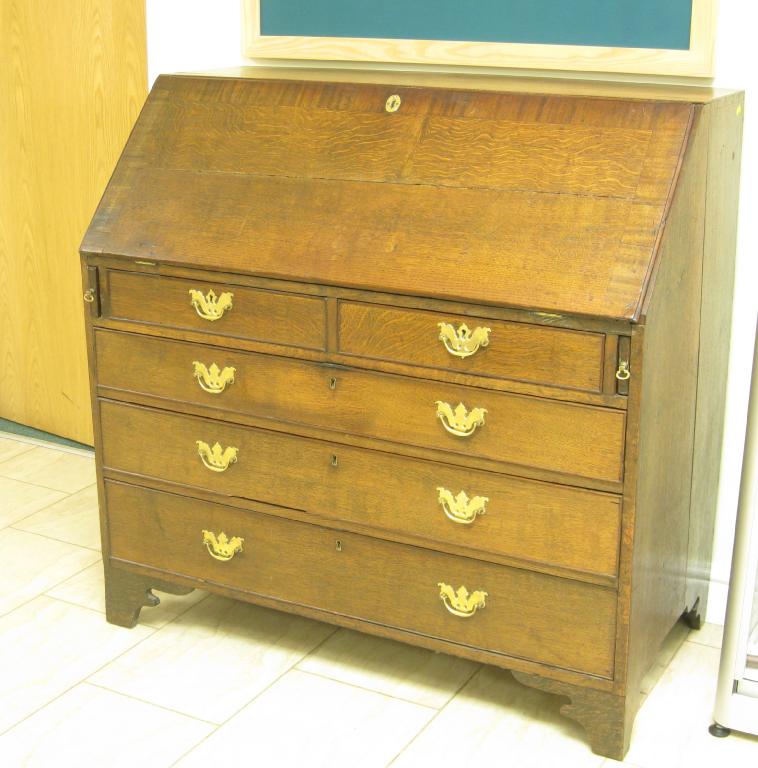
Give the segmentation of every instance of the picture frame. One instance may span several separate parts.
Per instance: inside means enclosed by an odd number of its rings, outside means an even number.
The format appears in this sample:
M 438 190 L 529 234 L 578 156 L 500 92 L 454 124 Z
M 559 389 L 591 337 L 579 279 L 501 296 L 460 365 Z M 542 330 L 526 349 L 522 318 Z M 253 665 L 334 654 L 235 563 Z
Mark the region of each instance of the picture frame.
M 315 35 L 267 34 L 261 29 L 262 5 L 278 0 L 243 0 L 244 54 L 252 59 L 289 59 L 314 61 L 367 62 L 488 67 L 554 71 L 620 73 L 698 78 L 711 78 L 713 74 L 713 54 L 718 0 L 691 0 L 690 44 L 688 49 L 658 48 L 633 48 L 593 45 L 576 45 L 510 42 L 489 42 L 458 40 L 325 36 Z

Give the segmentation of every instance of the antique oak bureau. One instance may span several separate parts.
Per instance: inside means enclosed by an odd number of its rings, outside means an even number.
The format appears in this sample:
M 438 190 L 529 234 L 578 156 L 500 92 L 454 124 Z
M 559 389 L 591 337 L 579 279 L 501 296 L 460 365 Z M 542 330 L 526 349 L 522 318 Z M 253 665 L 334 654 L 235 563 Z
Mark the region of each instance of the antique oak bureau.
M 625 752 L 643 684 L 661 643 L 683 614 L 696 625 L 706 600 L 722 420 L 741 124 L 741 95 L 699 91 L 567 86 L 558 94 L 540 81 L 257 69 L 224 75 L 160 77 L 153 88 L 82 243 L 106 585 L 107 620 L 133 627 L 142 607 L 157 604 L 152 588 L 182 594 L 196 587 L 507 668 L 523 683 L 569 697 L 563 712 L 583 723 L 595 751 L 618 758 Z

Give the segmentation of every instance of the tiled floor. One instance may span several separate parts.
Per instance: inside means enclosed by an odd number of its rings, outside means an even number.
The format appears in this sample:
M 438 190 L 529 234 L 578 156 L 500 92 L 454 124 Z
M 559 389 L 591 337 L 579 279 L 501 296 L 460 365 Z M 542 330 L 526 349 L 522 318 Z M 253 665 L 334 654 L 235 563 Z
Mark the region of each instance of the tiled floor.
M 0 435 L 0 742 L 0 765 L 84 768 L 243 765 L 270 767 L 426 768 L 511 766 L 515 768 L 620 766 L 590 753 L 581 727 L 559 715 L 561 699 L 518 685 L 507 672 L 211 595 L 163 596 L 160 607 L 143 610 L 139 626 L 129 631 L 105 623 L 93 459 L 72 449 L 42 446 Z M 758 765 L 758 739 L 735 734 L 721 741 L 707 735 L 719 657 L 720 627 L 708 626 L 686 640 L 639 712 L 626 764 L 643 768 Z

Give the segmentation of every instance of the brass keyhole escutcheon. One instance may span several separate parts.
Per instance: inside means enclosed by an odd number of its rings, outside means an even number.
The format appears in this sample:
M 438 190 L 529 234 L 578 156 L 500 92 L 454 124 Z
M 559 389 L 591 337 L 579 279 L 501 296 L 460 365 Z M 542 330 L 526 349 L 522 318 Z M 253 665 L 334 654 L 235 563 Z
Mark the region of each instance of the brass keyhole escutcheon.
M 331 466 L 336 467 L 338 466 L 338 458 L 336 454 L 332 454 L 331 457 Z
M 341 552 L 342 550 L 342 544 L 341 540 L 336 540 L 335 545 L 336 550 L 337 552 Z
M 335 390 L 337 385 L 337 378 L 333 377 L 329 379 L 329 387 L 331 390 Z
M 400 108 L 401 102 L 401 98 L 398 94 L 394 94 L 389 96 L 385 104 L 385 109 L 388 113 L 392 113 L 396 112 Z

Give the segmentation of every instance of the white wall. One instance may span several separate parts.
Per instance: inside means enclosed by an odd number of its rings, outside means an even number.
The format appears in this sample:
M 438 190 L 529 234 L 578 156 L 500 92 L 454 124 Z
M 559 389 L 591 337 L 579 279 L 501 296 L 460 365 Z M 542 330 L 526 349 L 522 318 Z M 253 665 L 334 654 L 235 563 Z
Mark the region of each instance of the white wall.
M 752 351 L 758 303 L 758 262 L 755 256 L 758 245 L 754 217 L 758 208 L 758 126 L 752 106 L 754 95 L 758 93 L 758 61 L 755 56 L 754 32 L 758 15 L 752 4 L 741 0 L 722 0 L 717 38 L 715 86 L 745 89 L 746 95 L 745 130 L 737 271 L 726 429 L 708 620 L 722 623 L 725 609 L 743 445 Z M 220 68 L 253 63 L 242 56 L 242 32 L 240 0 L 147 0 L 148 72 L 151 85 L 159 73 Z

